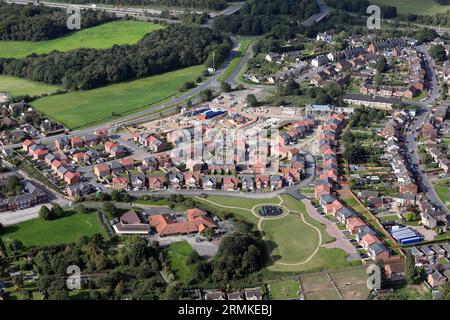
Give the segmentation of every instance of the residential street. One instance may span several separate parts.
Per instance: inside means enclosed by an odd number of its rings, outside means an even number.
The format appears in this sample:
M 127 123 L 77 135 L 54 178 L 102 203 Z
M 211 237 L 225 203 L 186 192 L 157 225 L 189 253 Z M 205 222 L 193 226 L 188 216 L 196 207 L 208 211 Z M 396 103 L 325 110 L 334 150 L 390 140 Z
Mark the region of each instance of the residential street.
M 425 55 L 427 62 L 427 73 L 428 79 L 431 79 L 430 83 L 431 93 L 425 101 L 421 102 L 411 102 L 410 105 L 415 105 L 419 107 L 416 119 L 411 124 L 409 129 L 411 133 L 406 135 L 406 140 L 407 150 L 413 150 L 413 153 L 408 153 L 411 165 L 417 168 L 418 181 L 417 181 L 420 188 L 430 202 L 445 210 L 450 215 L 450 211 L 445 204 L 440 199 L 435 191 L 431 182 L 427 174 L 423 172 L 424 168 L 418 164 L 418 149 L 417 145 L 419 133 L 416 131 L 420 129 L 429 115 L 428 105 L 433 103 L 440 97 L 440 89 L 438 80 L 433 70 L 434 66 L 434 63 L 431 58 L 426 47 L 423 45 L 417 48 Z

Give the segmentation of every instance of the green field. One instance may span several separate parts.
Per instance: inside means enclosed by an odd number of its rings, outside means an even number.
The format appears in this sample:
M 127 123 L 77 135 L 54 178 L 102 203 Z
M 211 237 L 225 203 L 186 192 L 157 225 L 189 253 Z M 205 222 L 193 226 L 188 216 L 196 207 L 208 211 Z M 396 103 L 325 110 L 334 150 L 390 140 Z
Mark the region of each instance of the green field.
M 267 220 L 263 221 L 262 227 L 264 234 L 268 241 L 272 256 L 278 261 L 285 263 L 295 263 L 303 261 L 309 257 L 312 254 L 319 244 L 319 238 L 317 232 L 309 226 L 303 223 L 300 217 L 295 214 L 290 214 L 282 219 L 272 220 Z
M 84 214 L 71 211 L 67 211 L 64 217 L 56 220 L 46 221 L 39 218 L 31 220 L 10 226 L 5 227 L 0 234 L 0 238 L 6 246 L 11 239 L 16 239 L 21 240 L 25 248 L 36 246 L 41 246 L 75 242 L 82 236 L 89 236 L 98 233 L 106 234 L 95 213 Z
M 450 9 L 450 5 L 442 5 L 438 4 L 435 0 L 370 0 L 371 3 L 375 4 L 384 5 L 388 5 L 397 7 L 397 12 L 400 14 L 410 14 L 429 15 L 433 15 L 433 14 L 445 12 Z
M 50 40 L 33 42 L 34 41 L 0 41 L 0 57 L 10 57 L 19 58 L 24 57 L 32 53 L 42 54 L 51 52 L 52 50 L 67 51 L 79 48 L 95 48 L 102 49 L 111 47 L 115 44 L 132 44 L 137 42 L 147 34 L 155 30 L 163 28 L 163 25 L 139 21 L 118 20 L 93 27 L 84 29 L 62 37 Z
M 449 193 L 450 188 L 447 186 L 445 185 L 448 184 L 450 181 L 450 179 L 444 179 L 446 180 L 441 180 L 434 183 L 433 185 L 436 192 L 439 197 L 444 204 L 445 204 L 450 201 L 450 191 Z
M 283 300 L 294 299 L 299 297 L 299 282 L 295 280 L 291 279 L 287 280 L 286 280 L 270 284 L 270 292 L 271 300 Z
M 50 117 L 61 122 L 70 128 L 77 128 L 84 126 L 110 121 L 112 112 L 119 116 L 123 116 L 129 114 L 145 109 L 145 107 L 179 93 L 179 89 L 184 82 L 196 79 L 204 69 L 203 64 L 132 81 L 114 84 L 99 88 L 85 91 L 75 91 L 64 94 L 40 98 L 32 103 L 33 106 Z
M 166 257 L 170 263 L 173 272 L 174 272 L 176 279 L 183 282 L 187 282 L 191 279 L 193 271 L 191 266 L 186 263 L 187 258 L 193 250 L 187 241 L 183 241 L 179 242 L 175 242 L 171 244 L 165 251 Z
M 36 82 L 31 81 L 10 76 L 0 75 L 0 92 L 4 92 L 8 93 L 12 96 L 23 96 L 21 95 L 38 96 L 44 94 L 48 94 L 56 92 L 60 88 L 57 86 L 47 85 L 47 84 Z

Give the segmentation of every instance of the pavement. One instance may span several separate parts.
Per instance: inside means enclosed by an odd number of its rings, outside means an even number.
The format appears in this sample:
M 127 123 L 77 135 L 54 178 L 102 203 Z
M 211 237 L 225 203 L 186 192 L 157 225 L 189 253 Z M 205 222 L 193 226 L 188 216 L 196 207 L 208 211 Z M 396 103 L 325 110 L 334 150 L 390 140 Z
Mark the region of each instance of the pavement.
M 335 241 L 321 245 L 326 248 L 339 248 L 344 250 L 348 255 L 347 260 L 350 261 L 355 260 L 359 260 L 360 256 L 356 249 L 345 235 L 340 231 L 335 223 L 326 218 L 318 212 L 308 199 L 301 201 L 304 203 L 308 214 L 314 219 L 324 225 L 327 233 L 331 236 L 335 238 Z

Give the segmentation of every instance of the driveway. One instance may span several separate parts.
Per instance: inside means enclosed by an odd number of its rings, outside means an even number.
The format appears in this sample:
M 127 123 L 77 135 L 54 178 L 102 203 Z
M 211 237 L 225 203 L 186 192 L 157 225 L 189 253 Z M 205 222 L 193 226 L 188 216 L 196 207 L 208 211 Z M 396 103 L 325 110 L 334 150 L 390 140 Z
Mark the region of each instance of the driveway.
M 344 250 L 348 254 L 347 261 L 360 260 L 360 256 L 355 247 L 351 243 L 347 237 L 340 231 L 335 223 L 329 220 L 317 212 L 317 211 L 310 201 L 305 199 L 301 201 L 305 204 L 307 212 L 313 219 L 319 222 L 324 225 L 327 233 L 336 239 L 332 242 L 321 245 L 326 248 L 339 248 Z

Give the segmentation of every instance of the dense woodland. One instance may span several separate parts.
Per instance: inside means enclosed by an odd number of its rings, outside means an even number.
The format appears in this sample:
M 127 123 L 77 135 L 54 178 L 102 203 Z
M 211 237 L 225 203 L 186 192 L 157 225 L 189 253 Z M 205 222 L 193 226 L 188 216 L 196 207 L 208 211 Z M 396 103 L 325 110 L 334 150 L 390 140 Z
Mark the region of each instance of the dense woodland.
M 74 31 L 68 29 L 66 24 L 68 16 L 66 11 L 59 9 L 46 7 L 42 5 L 37 6 L 31 5 L 17 5 L 0 2 L 0 40 L 21 40 L 36 41 L 52 39 L 69 33 Z M 84 28 L 95 26 L 116 19 L 113 15 L 102 12 L 96 12 L 91 10 L 87 10 L 83 12 L 83 19 L 81 19 L 81 27 Z
M 56 2 L 68 2 L 76 4 L 92 4 L 90 3 L 117 5 L 119 2 L 123 5 L 160 5 L 177 7 L 202 9 L 219 10 L 225 9 L 228 5 L 226 0 L 124 0 L 120 1 L 114 0 L 72 0 L 68 1 L 64 0 L 56 0 Z M 227 1 L 230 2 L 234 1 Z
M 286 38 L 290 37 L 299 25 L 302 22 L 319 10 L 318 6 L 315 0 L 250 0 L 245 3 L 240 11 L 236 15 L 218 17 L 214 22 L 214 28 L 222 31 L 247 35 L 258 35 L 273 32 L 278 36 L 282 38 Z
M 169 71 L 180 68 L 204 63 L 208 64 L 212 63 L 212 53 L 215 52 L 215 61 L 217 65 L 226 58 L 232 46 L 231 40 L 209 29 L 193 26 L 171 25 L 164 29 L 155 31 L 147 35 L 135 45 L 116 45 L 108 49 L 79 49 L 64 53 L 56 51 L 42 55 L 31 55 L 22 59 L 4 58 L 0 60 L 0 73 L 52 84 L 60 84 L 69 89 L 90 89 L 105 85 L 144 77 Z

